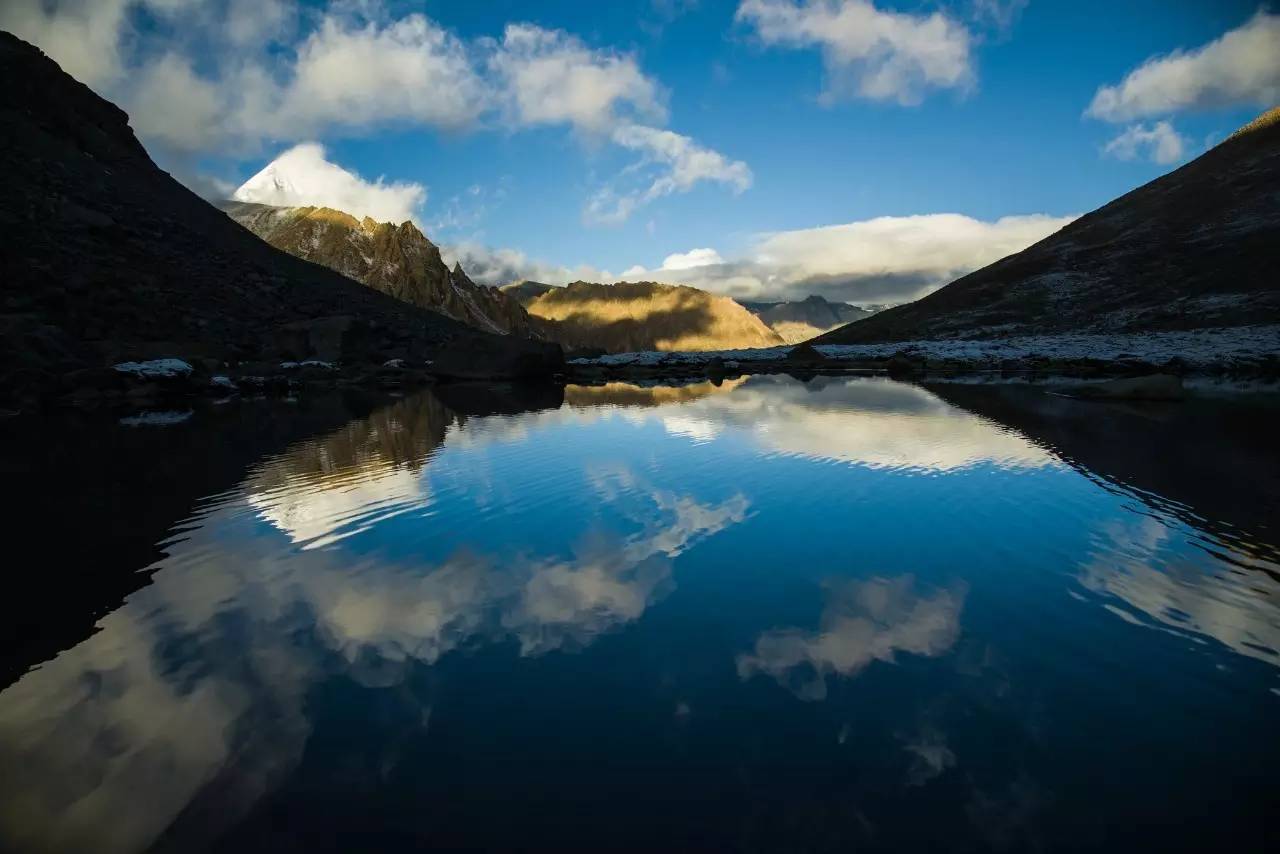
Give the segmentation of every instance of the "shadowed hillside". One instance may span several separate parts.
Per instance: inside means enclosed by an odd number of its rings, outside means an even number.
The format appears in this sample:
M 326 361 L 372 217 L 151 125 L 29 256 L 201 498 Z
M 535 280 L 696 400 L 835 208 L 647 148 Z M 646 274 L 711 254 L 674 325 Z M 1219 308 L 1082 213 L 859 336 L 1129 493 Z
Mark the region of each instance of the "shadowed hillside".
M 1143 332 L 1273 323 L 1280 321 L 1280 282 L 1275 267 L 1280 228 L 1280 114 L 1278 107 L 1192 162 L 1121 197 L 1024 250 L 959 279 L 926 297 L 824 335 L 820 343 L 846 344 L 952 337 L 964 338 L 1063 332 Z
M 570 348 L 599 348 L 613 353 L 645 350 L 690 351 L 776 346 L 782 343 L 781 337 L 734 300 L 689 287 L 647 282 L 610 285 L 576 282 L 562 288 L 551 288 L 525 304 L 538 327 L 550 338 Z

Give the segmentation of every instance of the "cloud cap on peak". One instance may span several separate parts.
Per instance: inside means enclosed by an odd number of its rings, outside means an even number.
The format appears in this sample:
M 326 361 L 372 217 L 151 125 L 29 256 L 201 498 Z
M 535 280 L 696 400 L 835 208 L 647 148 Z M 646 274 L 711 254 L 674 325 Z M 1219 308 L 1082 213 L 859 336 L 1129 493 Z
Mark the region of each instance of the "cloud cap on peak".
M 235 190 L 232 196 L 234 200 L 284 207 L 313 206 L 334 208 L 360 218 L 369 217 L 380 222 L 399 223 L 414 219 L 427 197 L 426 187 L 416 183 L 386 182 L 382 177 L 372 182 L 326 159 L 326 151 L 320 143 L 310 142 L 297 145 L 283 152 L 264 168 Z

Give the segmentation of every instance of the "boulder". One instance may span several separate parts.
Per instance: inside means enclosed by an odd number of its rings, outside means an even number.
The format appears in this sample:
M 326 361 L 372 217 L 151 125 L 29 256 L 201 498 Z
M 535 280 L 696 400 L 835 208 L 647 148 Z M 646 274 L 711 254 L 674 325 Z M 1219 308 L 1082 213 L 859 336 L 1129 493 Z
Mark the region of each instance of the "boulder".
M 1106 400 L 1181 400 L 1185 395 L 1182 378 L 1171 374 L 1154 374 L 1145 376 L 1117 379 L 1098 383 L 1075 386 L 1062 392 L 1064 395 L 1082 399 Z
M 827 358 L 812 345 L 806 342 L 793 346 L 785 358 L 789 363 L 796 364 L 812 365 L 824 363 Z

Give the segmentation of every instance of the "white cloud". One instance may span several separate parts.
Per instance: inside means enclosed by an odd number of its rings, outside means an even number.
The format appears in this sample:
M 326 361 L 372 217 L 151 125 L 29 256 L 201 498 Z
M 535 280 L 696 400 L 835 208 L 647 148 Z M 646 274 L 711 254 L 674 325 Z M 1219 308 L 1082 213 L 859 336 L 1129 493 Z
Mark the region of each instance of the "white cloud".
M 816 633 L 794 628 L 767 631 L 757 639 L 753 653 L 737 656 L 738 675 L 744 680 L 762 672 L 792 690 L 801 700 L 825 700 L 828 676 L 852 677 L 876 660 L 892 663 L 899 652 L 935 658 L 949 650 L 959 636 L 959 619 L 965 592 L 938 591 L 932 595 L 917 595 L 911 575 L 898 578 L 835 582 L 829 585 L 827 601 Z
M 381 178 L 371 182 L 327 160 L 323 146 L 317 143 L 304 143 L 287 150 L 236 190 L 232 198 L 241 201 L 280 206 L 324 206 L 344 211 L 358 217 L 368 216 L 379 221 L 399 223 L 413 218 L 426 199 L 426 190 L 422 185 L 414 183 L 387 183 Z
M 118 44 L 121 31 L 126 23 L 126 12 L 131 0 L 72 0 L 53 6 L 42 0 L 6 0 L 0 7 L 0 27 L 40 47 L 66 71 L 88 85 L 95 86 L 117 80 L 123 71 Z
M 298 47 L 292 79 L 279 96 L 279 105 L 274 125 L 279 134 L 309 135 L 326 126 L 362 128 L 400 121 L 440 128 L 461 128 L 475 121 L 485 108 L 489 94 L 460 41 L 421 14 L 416 14 L 383 25 L 373 21 L 362 26 L 336 16 L 326 16 L 317 30 Z
M 1154 163 L 1167 164 L 1181 160 L 1188 144 L 1187 140 L 1176 131 L 1169 121 L 1160 121 L 1149 126 L 1138 124 L 1131 125 L 1104 146 L 1103 152 L 1122 160 L 1133 160 L 1147 155 Z
M 735 18 L 752 26 L 764 44 L 797 48 L 816 47 L 822 50 L 827 77 L 824 99 L 830 102 L 850 95 L 908 105 L 919 103 L 927 89 L 968 89 L 975 77 L 970 54 L 972 36 L 966 27 L 941 12 L 919 15 L 878 10 L 870 0 L 742 0 Z
M 749 167 L 660 126 L 667 119 L 662 86 L 642 70 L 636 55 L 588 45 L 571 33 L 525 24 L 507 25 L 502 38 L 465 41 L 421 13 L 397 17 L 379 0 L 336 0 L 305 14 L 283 0 L 99 0 L 69 0 L 51 5 L 41 0 L 13 0 L 0 6 L 0 23 L 47 50 L 69 70 L 127 109 L 144 143 L 158 147 L 163 161 L 183 175 L 199 154 L 249 155 L 266 143 L 296 142 L 336 134 L 364 135 L 391 126 L 455 131 L 501 123 L 512 129 L 561 125 L 583 135 L 590 144 L 609 143 L 641 157 L 620 175 L 628 186 L 608 186 L 593 193 L 583 216 L 589 221 L 620 222 L 644 204 L 704 182 L 722 183 L 740 192 L 752 183 Z M 134 32 L 128 21 L 142 7 L 176 25 Z
M 588 223 L 609 224 L 624 222 L 640 207 L 664 196 L 679 192 L 687 192 L 700 182 L 723 183 L 739 194 L 751 186 L 754 177 L 746 163 L 729 159 L 718 152 L 700 145 L 690 138 L 670 131 L 639 125 L 623 125 L 612 132 L 612 141 L 621 147 L 640 153 L 642 159 L 625 170 L 622 177 L 633 182 L 638 178 L 647 185 L 623 191 L 614 186 L 602 187 L 589 202 L 584 216 Z
M 1177 51 L 1150 59 L 1129 73 L 1119 84 L 1099 87 L 1087 110 L 1086 115 L 1113 122 L 1126 122 L 1141 118 L 1172 114 L 1180 111 L 1242 105 L 1272 106 L 1280 101 L 1280 16 L 1261 11 L 1245 24 L 1192 51 Z
M 506 102 L 509 120 L 518 125 L 568 124 L 580 131 L 596 134 L 608 132 L 630 115 L 656 120 L 665 119 L 658 85 L 641 71 L 634 56 L 589 48 L 573 35 L 557 30 L 548 30 L 527 24 L 506 26 L 502 42 L 496 46 L 488 62 Z
M 725 263 L 715 248 L 697 248 L 684 253 L 669 254 L 662 263 L 662 269 L 671 270 L 681 270 L 710 265 Z

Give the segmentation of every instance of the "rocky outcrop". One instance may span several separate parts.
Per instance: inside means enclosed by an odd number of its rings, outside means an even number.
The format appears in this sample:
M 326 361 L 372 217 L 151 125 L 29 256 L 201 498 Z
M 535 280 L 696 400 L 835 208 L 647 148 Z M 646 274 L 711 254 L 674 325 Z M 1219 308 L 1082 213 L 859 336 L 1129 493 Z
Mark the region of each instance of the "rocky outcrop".
M 312 341 L 334 341 L 334 334 L 299 335 L 296 325 L 349 316 L 354 324 L 336 336 L 342 361 L 378 364 L 398 357 L 425 363 L 460 343 L 477 350 L 509 348 L 508 337 L 483 334 L 450 318 L 409 305 L 327 269 L 283 253 L 250 234 L 155 166 L 129 127 L 126 114 L 66 74 L 37 49 L 11 35 L 0 32 L 0 128 L 0 172 L 6 176 L 0 199 L 0 332 L 0 408 L 27 407 L 61 392 L 63 374 L 134 360 L 175 357 L 198 365 L 319 356 Z M 306 352 L 294 352 L 300 340 L 305 339 Z
M 1280 111 L 1279 107 L 1193 161 L 1084 216 L 1039 243 L 966 276 L 921 299 L 821 336 L 820 344 L 852 344 L 947 338 L 989 338 L 1054 333 L 1124 333 L 1248 326 L 1280 323 L 1280 278 L 1275 273 L 1280 238 Z
M 327 267 L 403 302 L 439 312 L 487 332 L 528 336 L 532 332 L 528 315 L 517 300 L 496 289 L 473 283 L 458 264 L 451 271 L 442 259 L 441 252 L 412 222 L 392 223 L 357 218 L 345 212 L 325 207 L 278 207 L 232 200 L 220 204 L 230 217 L 273 246 L 301 258 Z
M 809 340 L 848 323 L 868 317 L 875 313 L 873 310 L 841 302 L 832 302 L 818 295 L 811 295 L 800 301 L 756 302 L 738 300 L 740 304 L 758 317 L 781 337 L 784 343 L 793 344 Z
M 698 351 L 779 346 L 783 340 L 754 315 L 729 298 L 690 287 L 650 282 L 607 284 L 575 282 L 567 286 L 550 288 L 526 304 L 537 329 L 570 349 L 600 349 L 613 353 L 647 350 L 672 351 Z
M 528 280 L 521 281 L 501 286 L 500 291 L 513 297 L 523 306 L 528 306 L 532 301 L 557 287 L 549 284 Z

